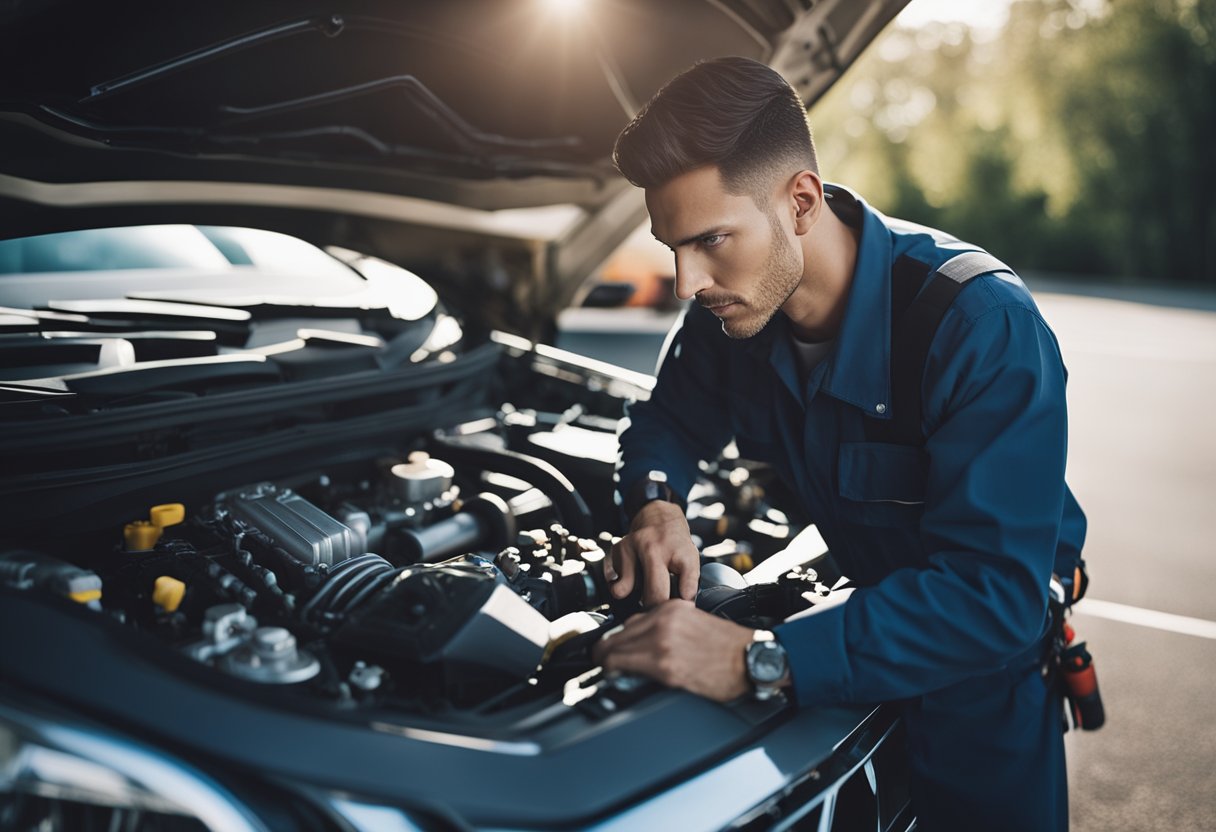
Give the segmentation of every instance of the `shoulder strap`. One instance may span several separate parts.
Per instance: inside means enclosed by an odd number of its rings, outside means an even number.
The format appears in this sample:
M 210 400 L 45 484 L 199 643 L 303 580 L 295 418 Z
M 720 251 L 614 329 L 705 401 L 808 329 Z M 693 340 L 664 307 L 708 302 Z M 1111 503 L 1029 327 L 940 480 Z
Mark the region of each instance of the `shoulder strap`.
M 982 251 L 971 251 L 957 255 L 939 266 L 931 275 L 928 265 L 905 255 L 897 259 L 892 272 L 891 401 L 889 405 L 892 418 L 886 420 L 870 417 L 864 419 L 867 441 L 917 446 L 925 444 L 921 428 L 923 411 L 922 383 L 929 350 L 938 328 L 948 308 L 966 283 L 975 277 L 994 272 L 1012 270 L 998 259 Z

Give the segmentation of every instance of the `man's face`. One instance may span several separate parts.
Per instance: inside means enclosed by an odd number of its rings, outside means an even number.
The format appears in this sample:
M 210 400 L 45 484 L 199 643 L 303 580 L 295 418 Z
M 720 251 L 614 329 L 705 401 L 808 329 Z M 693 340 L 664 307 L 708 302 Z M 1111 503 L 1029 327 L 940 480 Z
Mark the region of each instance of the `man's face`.
M 721 319 L 724 332 L 732 338 L 747 338 L 759 333 L 802 280 L 803 264 L 799 249 L 792 245 L 777 216 L 775 202 L 766 213 L 751 196 L 726 193 L 716 166 L 705 166 L 683 174 L 662 185 L 645 191 L 654 236 L 674 251 L 676 267 L 676 295 L 682 299 L 694 298 Z

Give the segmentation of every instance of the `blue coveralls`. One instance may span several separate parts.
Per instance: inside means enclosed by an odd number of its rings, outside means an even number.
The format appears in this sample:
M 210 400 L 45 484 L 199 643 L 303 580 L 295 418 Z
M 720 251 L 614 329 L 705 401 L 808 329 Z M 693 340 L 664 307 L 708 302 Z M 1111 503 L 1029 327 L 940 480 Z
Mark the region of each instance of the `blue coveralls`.
M 622 439 L 621 492 L 652 470 L 663 470 L 677 493 L 688 494 L 701 459 L 713 459 L 733 436 L 743 457 L 772 462 L 799 497 L 845 574 L 861 586 L 844 605 L 779 626 L 775 634 L 788 651 L 796 699 L 801 706 L 898 701 L 907 726 L 914 802 L 922 829 L 1044 832 L 1067 829 L 1067 796 L 1060 704 L 1041 679 L 1039 668 L 1046 623 L 1048 581 L 1057 560 L 1069 575 L 1085 535 L 1085 518 L 1065 482 L 1066 439 L 1065 370 L 1056 340 L 1022 282 L 1009 271 L 977 277 L 966 284 L 940 323 L 922 378 L 924 448 L 866 442 L 862 415 L 890 419 L 891 277 L 895 260 L 904 254 L 932 268 L 975 247 L 928 228 L 887 218 L 862 202 L 860 248 L 843 323 L 830 355 L 801 384 L 784 314 L 778 313 L 760 335 L 739 342 L 726 337 L 714 315 L 694 304 L 670 335 L 652 398 L 632 405 Z M 850 193 L 830 185 L 831 205 Z

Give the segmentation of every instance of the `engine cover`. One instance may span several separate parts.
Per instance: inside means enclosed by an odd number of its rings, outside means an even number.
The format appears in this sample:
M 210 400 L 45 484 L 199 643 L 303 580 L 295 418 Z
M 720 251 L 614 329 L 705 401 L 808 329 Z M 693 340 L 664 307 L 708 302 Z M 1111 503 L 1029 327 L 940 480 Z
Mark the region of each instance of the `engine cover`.
M 233 516 L 265 534 L 278 546 L 306 565 L 313 566 L 321 564 L 332 565 L 363 553 L 365 546 L 356 532 L 289 489 L 280 489 L 268 482 L 220 496 L 220 501 Z

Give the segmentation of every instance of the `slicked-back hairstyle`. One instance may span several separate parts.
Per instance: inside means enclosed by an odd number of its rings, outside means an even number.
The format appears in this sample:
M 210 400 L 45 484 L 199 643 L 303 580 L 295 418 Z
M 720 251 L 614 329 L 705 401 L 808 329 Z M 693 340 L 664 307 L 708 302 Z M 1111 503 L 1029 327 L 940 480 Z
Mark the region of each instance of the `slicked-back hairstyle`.
M 641 188 L 657 187 L 690 170 L 710 164 L 717 165 L 728 193 L 751 195 L 760 205 L 774 187 L 777 176 L 808 169 L 818 173 L 817 158 L 805 109 L 795 90 L 776 72 L 762 63 L 737 56 L 701 61 L 670 80 L 627 125 L 616 141 L 612 158 L 624 178 Z

